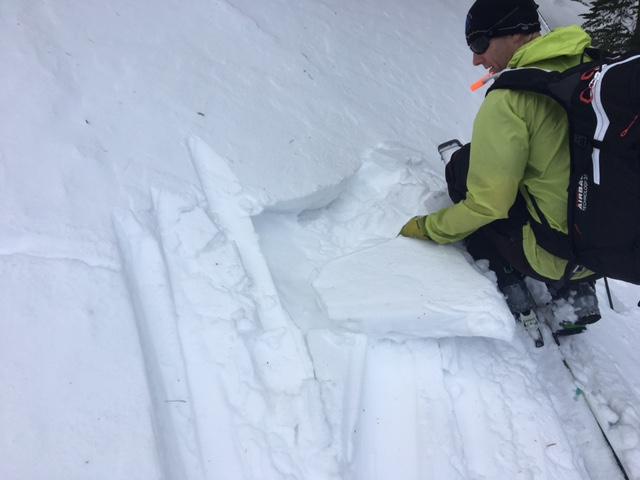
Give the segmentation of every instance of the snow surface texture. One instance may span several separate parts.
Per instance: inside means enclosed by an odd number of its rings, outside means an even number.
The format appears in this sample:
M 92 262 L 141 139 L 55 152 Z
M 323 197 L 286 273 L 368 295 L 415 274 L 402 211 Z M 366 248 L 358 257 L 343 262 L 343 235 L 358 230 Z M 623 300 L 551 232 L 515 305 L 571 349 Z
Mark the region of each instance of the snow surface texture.
M 323 269 L 314 284 L 326 306 L 329 318 L 348 329 L 365 333 L 390 334 L 394 333 L 434 338 L 457 336 L 484 336 L 510 340 L 514 327 L 513 318 L 496 288 L 486 277 L 469 269 L 469 263 L 453 249 L 402 238 L 398 238 L 382 244 L 330 262 Z M 462 290 L 469 293 L 462 299 L 458 293 Z
M 407 218 L 448 204 L 435 145 L 451 137 L 467 138 L 481 97 L 469 94 L 468 86 L 483 73 L 473 69 L 460 32 L 469 2 L 300 1 L 194 0 L 189 2 L 7 1 L 0 6 L 0 56 L 5 74 L 0 77 L 0 292 L 0 380 L 0 478 L 13 480 L 122 479 L 328 479 L 617 479 L 620 472 L 586 405 L 591 403 L 630 477 L 640 479 L 638 312 L 639 287 L 614 281 L 615 313 L 603 306 L 604 320 L 561 347 L 579 379 L 576 386 L 551 341 L 540 351 L 509 320 L 485 264 L 474 265 L 459 246 L 439 247 L 394 237 Z M 575 14 L 575 2 L 542 1 L 546 19 L 558 23 Z

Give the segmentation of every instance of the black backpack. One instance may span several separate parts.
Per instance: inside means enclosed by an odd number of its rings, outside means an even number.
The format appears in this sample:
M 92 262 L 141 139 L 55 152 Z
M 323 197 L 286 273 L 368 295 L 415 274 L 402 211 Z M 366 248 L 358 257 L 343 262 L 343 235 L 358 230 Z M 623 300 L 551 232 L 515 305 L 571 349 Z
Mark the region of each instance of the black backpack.
M 535 68 L 524 68 L 505 71 L 496 80 L 490 89 L 505 89 L 524 90 L 546 95 L 557 101 L 567 112 L 569 123 L 570 147 L 571 160 L 568 209 L 568 236 L 552 229 L 532 197 L 532 203 L 542 222 L 531 219 L 530 223 L 538 242 L 545 250 L 569 261 L 565 279 L 582 266 L 600 275 L 640 284 L 640 53 L 630 53 L 618 56 L 613 56 L 588 48 L 585 52 L 591 60 L 563 72 L 551 72 Z

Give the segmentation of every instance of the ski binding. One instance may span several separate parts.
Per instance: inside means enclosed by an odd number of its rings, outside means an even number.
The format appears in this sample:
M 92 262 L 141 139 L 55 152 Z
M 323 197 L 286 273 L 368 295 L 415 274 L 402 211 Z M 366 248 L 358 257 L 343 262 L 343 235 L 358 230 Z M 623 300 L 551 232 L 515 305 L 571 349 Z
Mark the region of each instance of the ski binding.
M 544 346 L 544 341 L 542 333 L 540 329 L 537 316 L 534 310 L 532 309 L 527 312 L 521 313 L 518 314 L 518 319 L 522 324 L 525 330 L 528 334 L 533 340 L 536 348 L 540 348 Z

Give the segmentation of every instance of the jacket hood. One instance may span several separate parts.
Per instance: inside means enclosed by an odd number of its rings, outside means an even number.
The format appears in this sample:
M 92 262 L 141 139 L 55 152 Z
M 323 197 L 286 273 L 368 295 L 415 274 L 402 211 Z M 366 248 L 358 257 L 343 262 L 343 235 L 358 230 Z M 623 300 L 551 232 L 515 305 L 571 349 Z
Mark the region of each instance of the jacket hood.
M 591 45 L 591 38 L 583 29 L 577 26 L 570 26 L 568 27 L 559 28 L 524 45 L 516 51 L 508 65 L 509 68 L 523 67 L 557 57 L 568 56 L 581 55 L 586 47 Z

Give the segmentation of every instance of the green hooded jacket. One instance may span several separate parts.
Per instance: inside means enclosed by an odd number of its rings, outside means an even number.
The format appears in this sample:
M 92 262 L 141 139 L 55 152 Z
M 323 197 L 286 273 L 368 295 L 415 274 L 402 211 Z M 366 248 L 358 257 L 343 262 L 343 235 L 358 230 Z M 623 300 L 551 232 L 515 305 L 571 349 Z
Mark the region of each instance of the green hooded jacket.
M 466 199 L 459 203 L 429 215 L 426 221 L 426 231 L 430 239 L 441 244 L 459 241 L 490 222 L 506 218 L 519 192 L 523 194 L 532 217 L 538 219 L 529 197 L 534 196 L 541 210 L 552 228 L 567 234 L 567 191 L 569 180 L 570 160 L 567 117 L 565 111 L 551 99 L 538 94 L 508 90 L 494 90 L 486 97 L 474 121 L 469 169 L 467 183 L 468 191 Z M 591 39 L 580 27 L 572 26 L 555 30 L 520 47 L 513 56 L 508 67 L 537 67 L 549 70 L 562 71 L 579 63 L 584 49 L 590 45 Z M 554 280 L 562 278 L 567 262 L 549 253 L 538 245 L 529 224 L 523 226 L 523 246 L 525 255 L 532 268 L 542 276 Z M 585 271 L 575 277 L 584 277 L 592 273 Z

